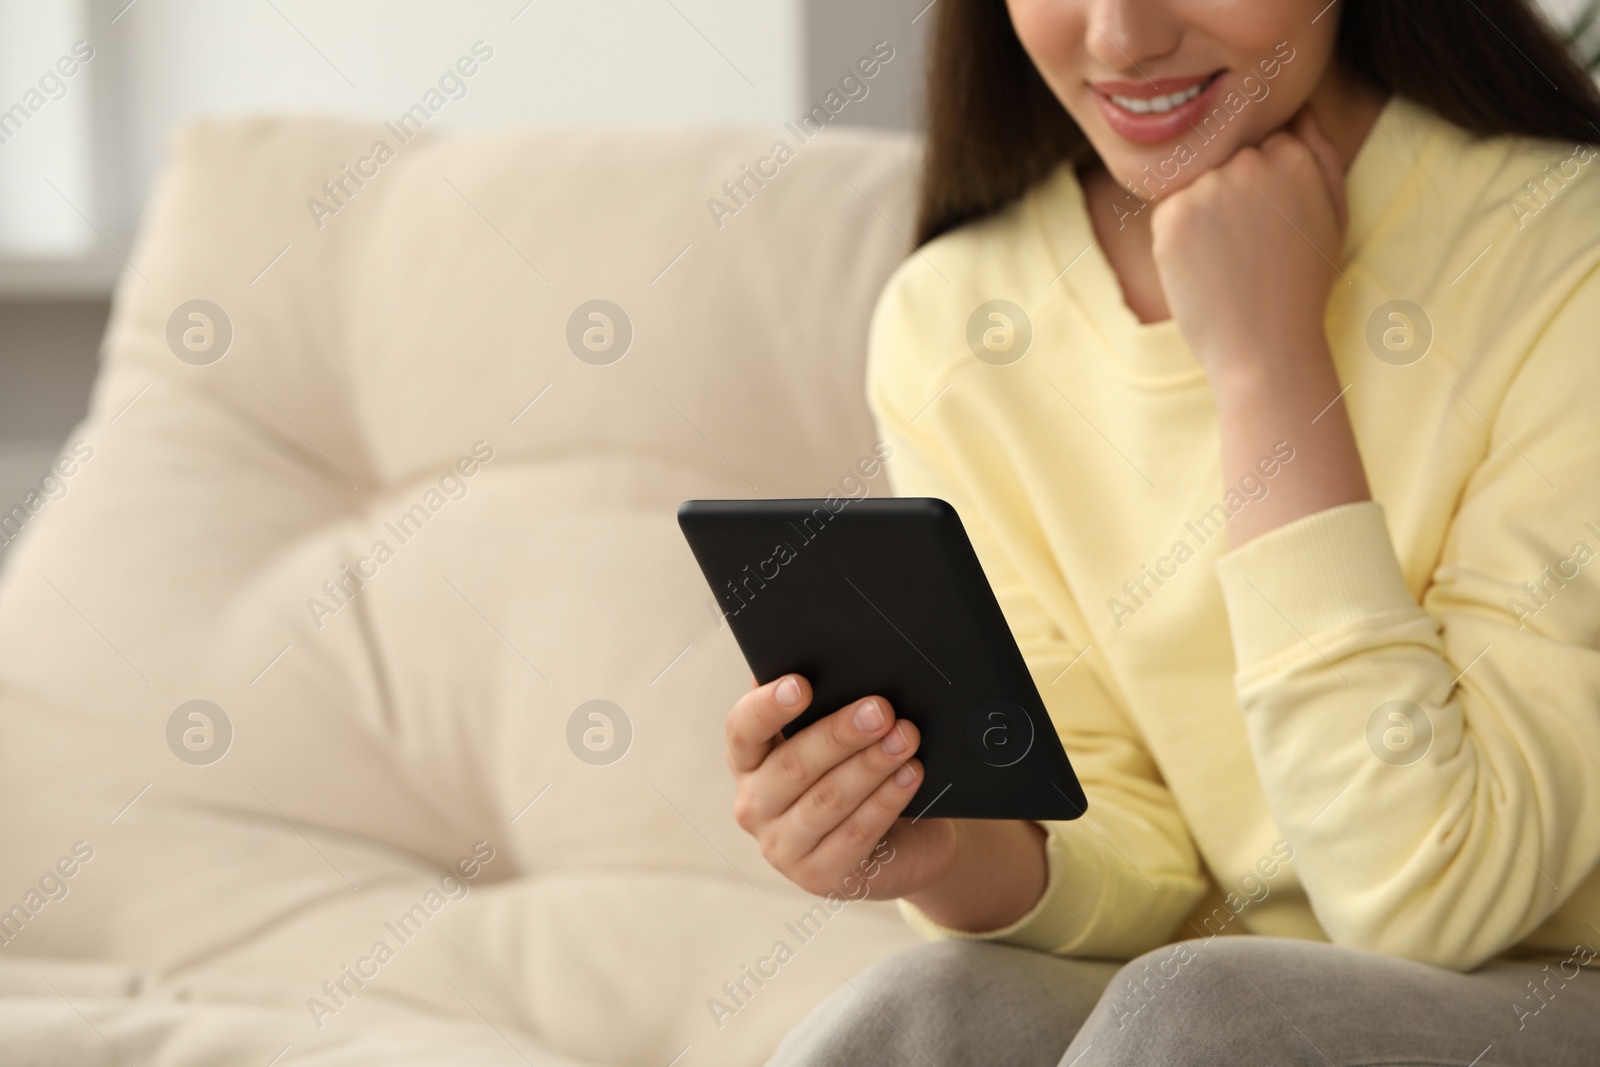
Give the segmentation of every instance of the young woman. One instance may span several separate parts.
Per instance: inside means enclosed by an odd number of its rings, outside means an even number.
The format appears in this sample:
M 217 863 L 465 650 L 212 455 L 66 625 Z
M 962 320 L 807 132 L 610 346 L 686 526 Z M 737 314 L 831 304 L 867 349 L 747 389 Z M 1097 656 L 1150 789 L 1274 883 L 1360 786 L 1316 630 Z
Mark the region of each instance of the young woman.
M 753 688 L 727 719 L 738 818 L 777 869 L 816 894 L 863 875 L 934 942 L 877 965 L 826 1001 L 779 1049 L 778 1064 L 1595 1064 L 1600 1049 L 1600 901 L 1600 583 L 1600 303 L 1600 96 L 1527 0 L 940 0 L 918 248 L 886 286 L 872 324 L 868 385 L 898 493 L 941 496 L 957 506 L 1090 799 L 1086 816 L 1066 823 L 912 820 L 904 807 L 923 779 L 916 728 L 871 694 L 788 739 L 779 732 L 810 700 L 804 677 Z

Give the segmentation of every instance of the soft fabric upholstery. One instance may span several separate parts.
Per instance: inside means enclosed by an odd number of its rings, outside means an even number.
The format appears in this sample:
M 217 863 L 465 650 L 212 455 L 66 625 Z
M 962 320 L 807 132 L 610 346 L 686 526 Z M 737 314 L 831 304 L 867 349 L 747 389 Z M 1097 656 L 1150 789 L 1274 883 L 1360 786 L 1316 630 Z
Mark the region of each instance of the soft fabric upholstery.
M 917 940 L 888 904 L 851 902 L 804 944 L 785 927 L 814 903 L 772 871 L 732 820 L 721 720 L 750 677 L 676 528 L 674 508 L 685 497 L 823 495 L 876 440 L 861 387 L 866 323 L 883 280 L 909 250 L 916 143 L 900 136 L 826 130 L 718 228 L 705 201 L 772 146 L 766 132 L 577 129 L 459 136 L 408 143 L 319 227 L 306 203 L 385 132 L 326 121 L 265 120 L 197 126 L 181 136 L 118 291 L 90 414 L 70 439 L 92 448 L 8 555 L 0 594 L 0 909 L 16 905 L 79 840 L 94 851 L 0 950 L 0 1043 L 46 1063 L 266 1063 L 390 1062 L 728 1064 L 757 1062 L 814 1002 L 871 961 Z M 481 840 L 496 856 L 319 1029 L 306 1005 L 424 895 Z M 564 339 L 573 308 L 598 297 L 626 308 L 635 336 L 622 360 L 602 367 L 576 359 Z M 581 762 L 566 741 L 573 709 L 597 697 L 618 703 L 633 723 L 632 748 L 610 766 Z M 220 762 L 191 766 L 168 749 L 168 717 L 195 698 L 224 708 L 235 736 Z M 195 298 L 225 309 L 234 339 L 220 362 L 192 366 L 167 346 L 168 316 Z M 481 441 L 494 455 L 403 545 L 386 530 Z M 782 939 L 796 954 L 719 1028 L 705 1003 Z M 306 603 L 382 537 L 395 553 L 345 607 L 317 620 Z

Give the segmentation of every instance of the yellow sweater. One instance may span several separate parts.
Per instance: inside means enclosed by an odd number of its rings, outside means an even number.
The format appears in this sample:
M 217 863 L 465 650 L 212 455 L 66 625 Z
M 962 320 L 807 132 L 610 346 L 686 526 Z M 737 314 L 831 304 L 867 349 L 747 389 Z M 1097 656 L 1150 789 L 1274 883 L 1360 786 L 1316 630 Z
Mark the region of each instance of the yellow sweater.
M 957 507 L 1091 802 L 1086 817 L 1046 828 L 1050 884 L 1039 905 L 1008 928 L 972 935 L 942 927 L 902 900 L 905 917 L 929 937 L 983 937 L 1076 956 L 1125 958 L 1173 940 L 1241 932 L 1319 939 L 1466 970 L 1515 946 L 1563 953 L 1600 938 L 1600 530 L 1600 179 L 1593 149 L 1507 139 L 1476 141 L 1416 105 L 1392 100 L 1347 175 L 1351 222 L 1325 325 L 1375 501 L 1339 506 L 1286 525 L 1228 553 L 1225 523 L 1294 467 L 1294 441 L 1285 441 L 1243 485 L 1222 485 L 1215 408 L 1201 370 L 1172 322 L 1139 324 L 1092 234 L 1079 183 L 1067 165 L 1004 210 L 941 237 L 910 256 L 887 284 L 872 319 L 867 392 L 882 435 L 896 447 L 889 468 L 896 493 L 944 497 Z M 1025 317 L 990 318 L 994 300 L 1011 301 Z

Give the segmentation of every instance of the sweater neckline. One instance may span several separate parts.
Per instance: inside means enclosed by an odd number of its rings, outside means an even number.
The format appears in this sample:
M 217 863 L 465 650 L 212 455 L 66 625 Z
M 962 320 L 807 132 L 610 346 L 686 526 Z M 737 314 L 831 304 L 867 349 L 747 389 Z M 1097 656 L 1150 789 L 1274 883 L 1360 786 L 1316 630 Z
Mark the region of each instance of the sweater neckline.
M 1204 382 L 1204 373 L 1172 319 L 1144 324 L 1127 305 L 1118 279 L 1094 233 L 1088 214 L 1084 192 L 1070 161 L 1065 161 L 1037 188 L 1036 219 L 1058 285 L 1080 304 L 1088 322 L 1101 336 L 1104 348 L 1132 380 L 1151 386 L 1180 386 Z M 1383 223 L 1390 207 L 1415 169 L 1426 143 L 1443 122 L 1421 107 L 1397 95 L 1391 95 L 1345 174 L 1349 219 L 1341 261 L 1341 269 L 1364 251 Z

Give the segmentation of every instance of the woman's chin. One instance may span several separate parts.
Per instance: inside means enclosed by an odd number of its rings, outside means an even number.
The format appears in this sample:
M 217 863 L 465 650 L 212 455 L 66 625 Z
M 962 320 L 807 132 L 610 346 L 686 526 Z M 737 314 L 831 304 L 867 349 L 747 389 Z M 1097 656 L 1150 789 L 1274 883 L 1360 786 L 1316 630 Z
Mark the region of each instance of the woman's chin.
M 1135 158 L 1110 160 L 1106 164 L 1107 173 L 1132 203 L 1135 199 L 1153 205 L 1192 185 L 1203 174 L 1221 163 L 1224 159 L 1202 161 L 1197 160 L 1189 165 L 1175 168 L 1169 165 L 1162 167 L 1166 157 L 1146 157 L 1142 155 Z

